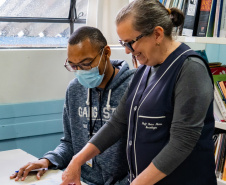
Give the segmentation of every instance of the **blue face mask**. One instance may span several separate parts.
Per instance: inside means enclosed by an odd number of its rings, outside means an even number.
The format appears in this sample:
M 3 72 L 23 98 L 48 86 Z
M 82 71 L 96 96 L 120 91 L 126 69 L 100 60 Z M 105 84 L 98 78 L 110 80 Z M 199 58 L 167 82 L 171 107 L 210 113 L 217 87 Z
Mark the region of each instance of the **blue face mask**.
M 95 67 L 89 70 L 79 70 L 75 71 L 75 75 L 78 80 L 80 84 L 87 88 L 91 88 L 98 87 L 101 83 L 103 81 L 104 75 L 106 68 L 107 60 L 106 62 L 104 71 L 102 75 L 99 74 L 99 69 L 98 69 L 102 56 L 104 50 L 103 50 L 100 58 L 98 66 Z

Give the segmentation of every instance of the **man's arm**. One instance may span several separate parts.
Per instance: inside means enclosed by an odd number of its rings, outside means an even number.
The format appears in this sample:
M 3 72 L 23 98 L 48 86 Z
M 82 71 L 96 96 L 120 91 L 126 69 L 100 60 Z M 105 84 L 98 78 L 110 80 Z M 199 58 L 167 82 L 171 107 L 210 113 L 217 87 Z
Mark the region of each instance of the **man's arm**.
M 62 169 L 66 167 L 68 165 L 74 154 L 72 145 L 71 132 L 69 117 L 70 117 L 68 107 L 69 107 L 68 104 L 69 99 L 68 98 L 68 94 L 69 90 L 67 90 L 65 104 L 64 103 L 63 117 L 64 135 L 64 137 L 60 139 L 61 143 L 55 148 L 55 150 L 47 152 L 47 153 L 42 157 L 47 159 L 53 164 L 52 169 Z

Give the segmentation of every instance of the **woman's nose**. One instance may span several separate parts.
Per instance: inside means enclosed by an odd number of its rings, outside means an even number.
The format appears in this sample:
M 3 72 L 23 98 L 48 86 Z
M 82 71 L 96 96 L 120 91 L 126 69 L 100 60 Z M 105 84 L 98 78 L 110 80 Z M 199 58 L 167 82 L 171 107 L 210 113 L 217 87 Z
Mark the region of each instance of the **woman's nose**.
M 125 53 L 128 54 L 132 53 L 132 52 L 129 48 L 125 47 Z

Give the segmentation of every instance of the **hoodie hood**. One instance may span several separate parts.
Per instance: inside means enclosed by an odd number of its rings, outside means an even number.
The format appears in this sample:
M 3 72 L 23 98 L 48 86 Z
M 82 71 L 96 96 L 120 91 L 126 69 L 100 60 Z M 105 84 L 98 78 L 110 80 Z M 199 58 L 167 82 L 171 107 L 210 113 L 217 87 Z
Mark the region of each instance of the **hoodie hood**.
M 114 67 L 119 69 L 119 71 L 115 77 L 114 77 L 109 85 L 105 90 L 106 91 L 108 91 L 107 101 L 106 106 L 108 110 L 112 107 L 110 105 L 111 95 L 112 89 L 113 89 L 121 85 L 127 79 L 132 75 L 134 74 L 135 70 L 136 69 L 130 70 L 129 71 L 129 66 L 127 62 L 123 60 L 110 60 L 111 63 Z M 88 88 L 87 96 L 86 105 L 90 105 L 90 91 Z
M 122 60 L 110 60 L 111 63 L 114 67 L 119 69 L 119 71 L 115 77 L 113 79 L 111 83 L 107 88 L 106 90 L 112 89 L 118 86 L 122 83 L 123 83 L 125 79 L 126 79 L 130 76 L 133 75 L 136 69 L 134 69 L 130 70 L 129 67 L 128 63 L 126 61 Z

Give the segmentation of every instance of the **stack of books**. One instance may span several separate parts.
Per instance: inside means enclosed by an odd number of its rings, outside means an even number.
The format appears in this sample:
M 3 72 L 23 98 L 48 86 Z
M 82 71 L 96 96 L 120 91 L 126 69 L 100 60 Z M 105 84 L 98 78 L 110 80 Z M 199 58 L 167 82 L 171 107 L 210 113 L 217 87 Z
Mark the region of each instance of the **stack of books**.
M 224 122 L 226 122 L 226 67 L 222 66 L 220 62 L 217 62 L 213 63 L 209 63 L 210 68 L 213 76 L 214 84 L 214 113 L 215 121 Z M 226 181 L 226 135 L 225 130 L 217 129 L 216 128 L 213 138 L 215 146 L 215 162 L 216 166 L 215 171 L 217 178 Z
M 226 145 L 226 133 L 219 133 L 214 135 L 215 152 L 215 162 L 216 166 L 215 171 L 217 178 L 221 179 L 225 181 L 226 181 L 226 165 L 225 161 L 226 149 L 225 151 Z
M 226 68 L 219 63 L 209 63 L 210 68 L 213 76 L 214 84 L 214 99 L 216 103 L 217 104 L 221 114 L 223 118 L 223 120 L 217 120 L 220 118 L 215 117 L 215 120 L 218 121 L 222 121 L 222 122 L 226 121 Z

